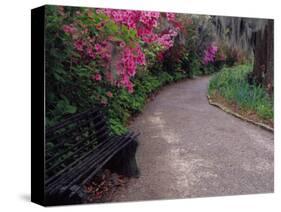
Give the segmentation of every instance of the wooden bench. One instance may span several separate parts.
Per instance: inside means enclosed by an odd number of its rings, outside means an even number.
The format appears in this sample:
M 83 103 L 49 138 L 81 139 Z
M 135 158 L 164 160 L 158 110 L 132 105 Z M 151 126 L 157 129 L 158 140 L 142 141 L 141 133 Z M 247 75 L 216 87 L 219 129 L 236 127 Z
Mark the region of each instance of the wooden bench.
M 86 194 L 84 191 L 84 187 L 103 168 L 108 168 L 112 171 L 130 177 L 135 177 L 139 174 L 135 158 L 135 154 L 137 146 L 137 139 L 138 134 L 131 132 L 126 133 L 125 135 L 119 136 L 113 134 L 107 125 L 104 113 L 97 108 L 94 108 L 89 110 L 72 116 L 60 123 L 46 130 L 45 181 L 45 197 L 47 204 L 52 205 L 81 203 L 85 200 Z

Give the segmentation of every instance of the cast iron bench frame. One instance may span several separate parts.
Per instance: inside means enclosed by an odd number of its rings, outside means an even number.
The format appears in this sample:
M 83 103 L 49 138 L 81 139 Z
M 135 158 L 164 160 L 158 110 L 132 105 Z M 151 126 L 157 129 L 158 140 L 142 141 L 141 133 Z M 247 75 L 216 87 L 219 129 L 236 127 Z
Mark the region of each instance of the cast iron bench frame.
M 71 204 L 80 203 L 85 201 L 86 195 L 83 188 L 102 168 L 109 168 L 110 170 L 129 177 L 137 177 L 139 174 L 135 158 L 135 154 L 137 146 L 137 137 L 140 133 L 129 132 L 121 136 L 115 135 L 111 132 L 107 124 L 105 114 L 98 108 L 93 108 L 87 111 L 73 115 L 60 123 L 46 130 L 45 173 L 45 199 L 48 205 Z

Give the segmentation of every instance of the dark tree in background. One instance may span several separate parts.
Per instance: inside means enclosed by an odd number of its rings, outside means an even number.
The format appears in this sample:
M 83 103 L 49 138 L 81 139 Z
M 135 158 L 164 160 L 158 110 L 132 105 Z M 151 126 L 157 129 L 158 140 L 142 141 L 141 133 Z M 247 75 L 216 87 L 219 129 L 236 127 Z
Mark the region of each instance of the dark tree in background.
M 274 54 L 274 49 L 273 45 L 274 35 L 274 27 L 273 20 L 268 20 L 264 29 L 259 31 L 255 33 L 255 46 L 253 50 L 254 52 L 254 65 L 252 75 L 254 81 L 265 86 L 265 87 L 270 94 L 273 94 L 273 82 L 274 60 L 273 62 Z
M 239 47 L 245 50 L 250 54 L 253 54 L 254 64 L 252 73 L 249 76 L 249 81 L 253 83 L 254 82 L 261 85 L 265 87 L 269 94 L 272 95 L 273 93 L 273 86 L 274 62 L 273 60 L 274 48 L 273 44 L 274 40 L 274 21 L 271 19 L 266 19 L 244 18 L 235 17 L 213 16 L 213 22 L 216 29 L 216 33 L 220 38 L 228 41 L 231 46 Z

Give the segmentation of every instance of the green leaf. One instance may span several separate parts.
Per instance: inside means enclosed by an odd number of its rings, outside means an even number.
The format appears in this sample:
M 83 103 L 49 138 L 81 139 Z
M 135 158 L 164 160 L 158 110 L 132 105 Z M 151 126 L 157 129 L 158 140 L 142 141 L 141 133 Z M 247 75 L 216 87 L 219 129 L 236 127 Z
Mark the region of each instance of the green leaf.
M 76 112 L 77 111 L 77 107 L 70 105 L 66 105 L 65 110 L 66 113 L 68 113 L 72 114 Z

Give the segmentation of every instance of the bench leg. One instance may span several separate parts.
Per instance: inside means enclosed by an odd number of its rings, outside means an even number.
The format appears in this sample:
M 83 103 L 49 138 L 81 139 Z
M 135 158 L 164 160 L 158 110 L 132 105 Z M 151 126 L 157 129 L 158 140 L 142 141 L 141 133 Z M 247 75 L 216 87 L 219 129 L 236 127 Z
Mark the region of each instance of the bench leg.
M 122 175 L 129 177 L 138 177 L 139 175 L 139 171 L 136 160 L 135 156 L 138 144 L 137 139 L 135 139 L 131 142 L 114 156 L 109 162 L 106 166 L 106 168 L 110 169 L 110 170 L 119 174 Z

